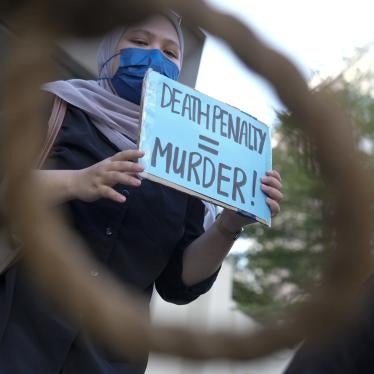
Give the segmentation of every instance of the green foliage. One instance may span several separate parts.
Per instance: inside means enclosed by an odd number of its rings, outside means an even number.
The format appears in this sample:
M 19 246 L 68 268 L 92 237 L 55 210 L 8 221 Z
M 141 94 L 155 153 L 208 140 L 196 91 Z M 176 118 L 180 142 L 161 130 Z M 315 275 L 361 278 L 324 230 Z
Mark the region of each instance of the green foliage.
M 254 225 L 247 228 L 245 235 L 256 240 L 256 244 L 245 254 L 246 266 L 243 268 L 243 256 L 234 256 L 234 262 L 237 266 L 234 287 L 234 298 L 242 310 L 258 320 L 262 320 L 283 311 L 294 302 L 307 296 L 309 286 L 314 285 L 320 280 L 322 262 L 328 249 L 333 243 L 333 233 L 326 222 L 330 214 L 329 201 L 334 196 L 328 196 L 324 188 L 313 154 L 313 147 L 305 138 L 290 116 L 281 112 L 275 134 L 278 144 L 273 151 L 273 164 L 282 176 L 282 190 L 285 197 L 281 204 L 282 213 L 273 221 L 273 227 L 269 229 L 262 225 Z M 373 155 L 374 141 L 374 119 L 373 76 L 367 73 L 363 74 L 358 70 L 350 74 L 350 80 L 343 74 L 336 80 L 331 80 L 320 85 L 325 92 L 334 94 L 341 108 L 349 113 L 358 149 L 362 150 L 362 159 L 368 169 L 368 183 L 373 183 L 369 176 L 374 175 L 374 159 Z

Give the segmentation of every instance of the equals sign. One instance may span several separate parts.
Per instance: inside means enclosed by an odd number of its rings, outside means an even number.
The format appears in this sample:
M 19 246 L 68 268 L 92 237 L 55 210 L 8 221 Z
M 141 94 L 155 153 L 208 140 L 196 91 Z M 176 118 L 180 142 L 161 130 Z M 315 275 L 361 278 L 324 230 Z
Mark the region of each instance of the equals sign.
M 215 149 L 211 147 L 214 146 L 219 146 L 219 142 L 208 137 L 201 135 L 199 135 L 199 139 L 207 143 L 209 143 L 209 145 L 203 144 L 199 142 L 198 144 L 198 148 L 199 148 L 213 154 L 214 155 L 218 155 L 218 151 Z

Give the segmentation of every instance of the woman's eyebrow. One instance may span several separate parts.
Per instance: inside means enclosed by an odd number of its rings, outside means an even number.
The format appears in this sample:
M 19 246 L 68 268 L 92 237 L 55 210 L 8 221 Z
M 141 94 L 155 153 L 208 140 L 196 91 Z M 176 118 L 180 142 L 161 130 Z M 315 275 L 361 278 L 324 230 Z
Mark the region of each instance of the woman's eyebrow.
M 153 34 L 145 30 L 141 29 L 133 29 L 129 30 L 130 35 L 131 34 L 135 33 L 140 34 L 138 33 L 145 34 L 147 36 L 153 36 Z
M 131 35 L 131 33 L 143 34 L 147 37 L 150 38 L 155 38 L 156 36 L 155 34 L 147 30 L 141 29 L 132 29 L 128 31 Z M 167 38 L 163 38 L 164 41 L 170 44 L 171 44 L 179 50 L 180 49 L 179 45 L 175 40 Z

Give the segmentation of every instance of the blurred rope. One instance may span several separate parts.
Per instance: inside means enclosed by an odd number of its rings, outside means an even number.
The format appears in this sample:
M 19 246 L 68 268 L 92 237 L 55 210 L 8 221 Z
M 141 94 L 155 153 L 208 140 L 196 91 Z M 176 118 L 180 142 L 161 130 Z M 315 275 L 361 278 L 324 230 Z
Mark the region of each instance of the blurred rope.
M 1 90 L 1 111 L 3 115 L 1 134 L 0 165 L 6 172 L 7 180 L 2 207 L 8 227 L 15 231 L 23 243 L 25 260 L 40 285 L 54 302 L 62 308 L 72 320 L 109 347 L 136 359 L 142 358 L 150 350 L 157 352 L 197 359 L 225 358 L 235 360 L 253 359 L 294 344 L 307 337 L 318 339 L 334 331 L 351 316 L 360 288 L 372 269 L 369 255 L 370 225 L 369 205 L 370 197 L 365 177 L 357 157 L 347 119 L 329 98 L 310 92 L 301 74 L 290 61 L 261 42 L 251 29 L 235 18 L 212 9 L 203 0 L 179 0 L 133 1 L 107 0 L 105 6 L 97 0 L 67 0 L 63 1 L 29 0 L 15 2 L 8 0 L 0 5 L 0 14 L 10 18 L 20 37 L 7 56 Z M 190 25 L 199 26 L 225 41 L 245 64 L 272 84 L 277 94 L 315 145 L 323 177 L 334 198 L 335 211 L 334 226 L 337 246 L 335 256 L 326 269 L 323 286 L 282 325 L 271 324 L 257 331 L 238 334 L 222 331 L 204 334 L 190 331 L 178 326 L 150 326 L 141 299 L 113 279 L 109 273 L 91 258 L 82 241 L 70 232 L 60 216 L 44 204 L 29 175 L 40 147 L 43 130 L 41 112 L 42 103 L 40 85 L 53 78 L 53 65 L 51 61 L 55 39 L 66 36 L 92 36 L 101 34 L 118 25 L 136 21 L 164 7 L 174 8 Z M 93 267 L 104 275 L 93 281 L 89 274 Z

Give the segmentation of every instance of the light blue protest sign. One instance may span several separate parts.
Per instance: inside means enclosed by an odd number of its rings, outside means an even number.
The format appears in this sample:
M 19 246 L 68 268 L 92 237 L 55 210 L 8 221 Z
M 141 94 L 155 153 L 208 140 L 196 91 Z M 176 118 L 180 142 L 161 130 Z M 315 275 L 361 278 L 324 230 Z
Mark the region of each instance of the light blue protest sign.
M 266 196 L 261 190 L 261 179 L 272 167 L 270 130 L 268 126 L 246 113 L 150 70 L 145 78 L 143 88 L 141 128 L 139 139 L 139 147 L 146 155 L 138 161 L 146 168 L 141 176 L 173 187 L 219 205 L 253 217 L 260 222 L 271 226 L 271 213 L 266 201 Z

